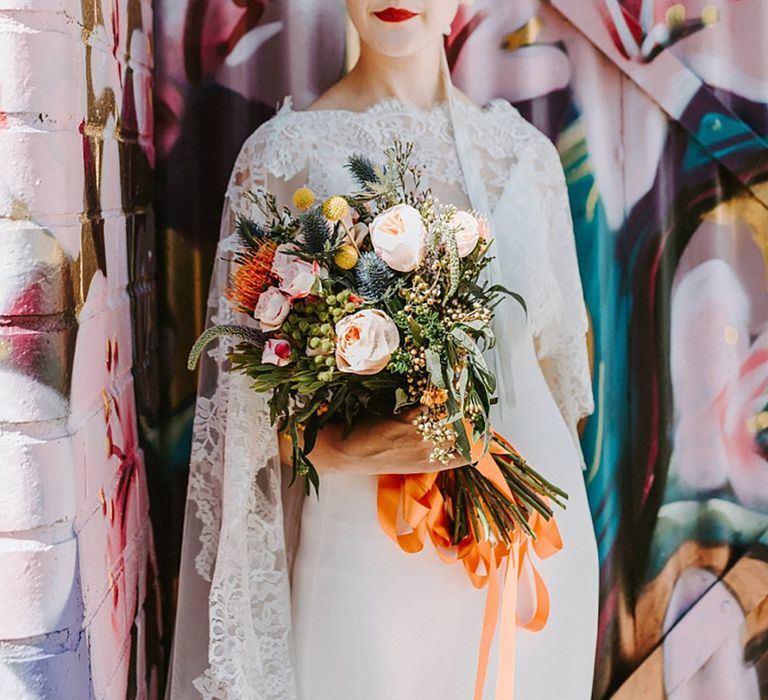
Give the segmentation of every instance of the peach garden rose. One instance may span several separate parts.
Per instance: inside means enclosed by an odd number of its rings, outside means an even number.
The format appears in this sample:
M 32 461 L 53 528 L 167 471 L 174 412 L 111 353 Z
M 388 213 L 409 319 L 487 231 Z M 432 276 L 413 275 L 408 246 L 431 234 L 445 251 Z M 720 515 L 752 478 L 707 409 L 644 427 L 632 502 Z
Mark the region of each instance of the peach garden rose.
M 343 372 L 364 375 L 376 374 L 386 367 L 394 350 L 400 345 L 399 332 L 393 320 L 380 309 L 363 309 L 338 321 L 335 327 L 336 340 L 336 361 L 338 369 Z
M 481 225 L 477 218 L 470 213 L 465 211 L 458 211 L 453 217 L 451 223 L 455 229 L 455 233 L 459 257 L 465 257 L 472 253 L 481 237 Z
M 406 204 L 399 204 L 384 211 L 373 219 L 370 226 L 370 236 L 375 251 L 389 267 L 401 272 L 409 272 L 417 268 L 423 260 L 426 249 L 426 230 L 420 214 L 414 207 Z

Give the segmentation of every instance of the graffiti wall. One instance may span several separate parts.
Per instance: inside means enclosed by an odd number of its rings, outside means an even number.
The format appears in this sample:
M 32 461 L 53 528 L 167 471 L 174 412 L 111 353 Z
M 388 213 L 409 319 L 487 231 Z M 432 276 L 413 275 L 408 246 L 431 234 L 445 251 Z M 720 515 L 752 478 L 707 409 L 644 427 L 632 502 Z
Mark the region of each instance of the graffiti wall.
M 150 522 L 144 451 L 138 439 L 151 446 L 154 416 L 154 232 L 151 192 L 154 159 L 151 96 L 152 6 L 137 0 L 106 2 L 0 0 L 0 391 L 0 697 L 17 699 L 157 698 L 161 682 L 159 600 Z
M 588 483 L 602 563 L 601 619 L 595 697 L 720 699 L 768 697 L 766 577 L 768 398 L 768 237 L 768 56 L 762 46 L 768 6 L 758 0 L 703 1 L 635 0 L 480 0 L 462 10 L 449 41 L 454 78 L 478 103 L 503 95 L 557 144 L 567 174 L 585 292 L 591 314 L 596 412 L 583 427 Z M 212 240 L 216 237 L 223 185 L 238 145 L 284 93 L 298 93 L 301 106 L 332 82 L 341 68 L 342 3 L 284 1 L 241 3 L 222 1 L 207 4 L 183 3 L 160 10 L 164 47 L 158 79 L 158 121 L 163 214 L 165 333 L 169 400 L 165 402 L 166 454 L 182 475 L 193 386 L 172 348 L 187 347 L 199 329 Z M 296 17 L 321 23 L 323 30 L 293 26 Z
M 598 411 L 584 426 L 583 443 L 590 468 L 586 474 L 602 561 L 601 619 L 595 696 L 631 698 L 757 698 L 768 695 L 765 528 L 768 524 L 766 429 L 768 425 L 768 266 L 768 59 L 756 28 L 768 26 L 768 6 L 759 2 L 670 2 L 553 0 L 549 4 L 477 2 L 453 34 L 456 79 L 478 101 L 504 95 L 558 145 L 568 180 L 582 274 L 593 327 L 594 386 Z

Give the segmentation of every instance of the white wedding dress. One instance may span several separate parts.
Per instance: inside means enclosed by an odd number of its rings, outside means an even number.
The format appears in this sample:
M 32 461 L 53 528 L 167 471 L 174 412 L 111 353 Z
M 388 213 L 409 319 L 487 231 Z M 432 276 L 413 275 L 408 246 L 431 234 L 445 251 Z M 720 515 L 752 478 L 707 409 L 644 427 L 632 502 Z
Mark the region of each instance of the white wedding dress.
M 301 488 L 287 489 L 277 460 L 277 442 L 266 411 L 266 398 L 249 390 L 247 379 L 224 371 L 224 343 L 205 357 L 196 417 L 177 622 L 169 697 L 267 700 L 472 700 L 486 591 L 473 588 L 462 567 L 443 564 L 429 544 L 417 555 L 403 553 L 385 534 L 376 518 L 376 477 L 357 473 L 321 474 L 320 498 L 301 499 Z M 554 145 L 507 102 L 499 99 L 480 109 L 461 101 L 457 104 L 486 187 L 497 259 L 493 280 L 525 296 L 527 317 L 511 299 L 503 302 L 496 320 L 497 348 L 488 355 L 499 377 L 499 404 L 494 408 L 493 427 L 507 437 L 538 470 L 569 493 L 568 509 L 556 513 L 565 548 L 537 566 L 552 596 L 549 622 L 541 633 L 517 630 L 515 700 L 589 700 L 591 693 L 597 627 L 598 565 L 595 539 L 582 474 L 583 460 L 576 433 L 576 422 L 594 409 L 586 345 L 587 325 L 563 170 Z M 275 116 L 246 139 L 233 170 L 226 198 L 218 263 L 211 288 L 209 322 L 227 322 L 235 318 L 222 294 L 236 240 L 231 234 L 236 213 L 258 216 L 242 192 L 262 185 L 288 204 L 295 188 L 306 184 L 320 197 L 349 191 L 354 185 L 343 163 L 352 152 L 381 161 L 383 150 L 397 137 L 415 143 L 413 161 L 424 165 L 426 180 L 440 200 L 469 208 L 445 101 L 426 112 L 389 97 L 362 113 L 339 110 L 295 111 L 289 97 Z M 498 653 L 494 644 L 484 698 L 494 698 L 493 684 Z M 521 617 L 530 601 L 524 575 L 520 593 Z

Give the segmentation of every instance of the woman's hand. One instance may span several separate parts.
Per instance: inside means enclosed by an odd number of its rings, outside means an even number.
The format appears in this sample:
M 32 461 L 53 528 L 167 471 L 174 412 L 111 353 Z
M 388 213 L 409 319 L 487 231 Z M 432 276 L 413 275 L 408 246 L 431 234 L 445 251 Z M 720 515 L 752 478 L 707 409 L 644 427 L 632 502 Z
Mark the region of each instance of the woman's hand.
M 463 466 L 467 462 L 459 456 L 453 458 L 447 465 L 428 461 L 434 445 L 423 439 L 417 432 L 412 422 L 421 410 L 416 408 L 388 418 L 370 417 L 358 418 L 354 428 L 348 436 L 342 439 L 343 425 L 334 423 L 325 425 L 318 433 L 315 445 L 309 457 L 319 472 L 345 472 L 371 474 L 406 474 L 432 472 Z M 285 464 L 291 464 L 291 442 L 289 434 L 280 434 L 280 460 Z

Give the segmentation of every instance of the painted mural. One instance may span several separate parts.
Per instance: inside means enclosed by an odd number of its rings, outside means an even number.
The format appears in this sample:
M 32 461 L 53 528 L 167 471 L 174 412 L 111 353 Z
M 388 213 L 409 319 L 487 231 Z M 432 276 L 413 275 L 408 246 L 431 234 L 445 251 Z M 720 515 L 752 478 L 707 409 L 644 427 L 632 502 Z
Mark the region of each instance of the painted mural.
M 454 30 L 455 76 L 478 102 L 502 94 L 558 145 L 568 180 L 582 276 L 593 325 L 594 385 L 598 407 L 581 435 L 589 465 L 587 477 L 602 563 L 601 621 L 595 696 L 631 698 L 768 698 L 765 533 L 768 517 L 765 493 L 768 384 L 768 237 L 768 59 L 751 27 L 768 26 L 768 7 L 758 2 L 584 2 L 553 0 L 550 4 L 477 2 Z
M 478 102 L 503 95 L 557 144 L 567 174 L 585 292 L 591 313 L 596 413 L 584 424 L 582 437 L 589 465 L 586 475 L 600 548 L 602 571 L 601 620 L 595 698 L 768 698 L 768 622 L 766 601 L 768 502 L 765 479 L 768 436 L 768 237 L 768 56 L 762 47 L 762 28 L 768 27 L 768 6 L 758 0 L 686 1 L 650 0 L 479 0 L 461 11 L 448 44 L 455 81 Z M 198 332 L 208 264 L 204 255 L 217 233 L 220 192 L 238 144 L 294 85 L 279 57 L 298 48 L 290 42 L 292 8 L 319 14 L 335 32 L 315 32 L 291 62 L 322 54 L 333 67 L 304 77 L 301 105 L 330 84 L 341 69 L 341 17 L 324 2 L 221 2 L 200 9 L 184 3 L 162 12 L 169 55 L 158 79 L 165 185 L 196 194 L 190 210 L 170 205 L 164 224 L 168 277 L 176 259 L 195 271 L 195 285 L 182 300 L 183 314 L 166 305 L 165 332 L 184 345 Z M 195 155 L 194 186 L 170 185 L 178 144 L 185 144 L 186 115 L 201 110 L 201 104 L 218 105 L 194 131 L 196 139 L 205 129 L 207 144 Z M 168 368 L 174 391 L 167 448 L 183 458 L 192 392 L 189 375 Z M 204 193 L 203 172 L 217 185 Z
M 150 520 L 146 467 L 152 444 L 156 401 L 151 391 L 155 361 L 152 178 L 154 160 L 151 100 L 152 7 L 132 0 L 109 3 L 65 1 L 55 13 L 30 3 L 0 2 L 0 312 L 0 650 L 0 697 L 16 700 L 158 698 L 163 680 L 159 591 Z

